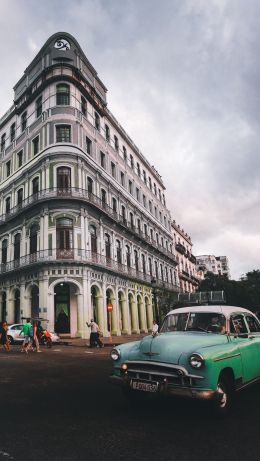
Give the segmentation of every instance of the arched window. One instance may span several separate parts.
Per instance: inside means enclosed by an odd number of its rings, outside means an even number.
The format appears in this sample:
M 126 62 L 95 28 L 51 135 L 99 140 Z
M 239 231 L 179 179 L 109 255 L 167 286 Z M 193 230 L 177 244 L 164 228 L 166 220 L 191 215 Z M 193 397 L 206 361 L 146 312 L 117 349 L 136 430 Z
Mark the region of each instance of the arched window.
M 143 254 L 141 255 L 142 263 L 142 269 L 144 274 L 146 274 L 146 266 L 145 255 Z
M 163 267 L 161 263 L 160 265 L 160 272 L 162 282 L 164 280 L 163 271 Z
M 115 213 L 117 212 L 117 202 L 116 198 L 113 197 L 112 200 L 112 208 Z
M 67 190 L 71 187 L 71 169 L 68 167 L 59 167 L 57 170 L 57 187 L 59 192 L 61 192 L 64 190 L 68 191 Z
M 16 263 L 16 267 L 20 262 L 20 250 L 21 234 L 19 233 L 17 233 L 14 238 L 14 259 Z
M 56 222 L 56 239 L 57 257 L 58 259 L 69 258 L 73 257 L 73 220 L 69 218 L 59 218 Z
M 111 257 L 111 239 L 109 234 L 105 233 L 105 250 L 106 258 L 110 259 Z
M 82 95 L 81 97 L 81 111 L 83 115 L 86 115 L 87 113 L 87 104 L 86 100 Z
M 1 299 L 2 308 L 1 311 L 1 321 L 5 321 L 6 319 L 7 314 L 6 297 L 6 292 L 2 292 Z
M 10 211 L 11 207 L 11 198 L 9 197 L 7 197 L 5 203 L 6 213 L 7 215 Z
M 17 192 L 17 205 L 20 206 L 22 205 L 23 199 L 23 190 L 21 187 Z
M 33 179 L 32 184 L 32 193 L 33 195 L 38 194 L 39 190 L 39 177 L 37 177 Z
M 134 227 L 134 220 L 133 213 L 131 212 L 129 213 L 130 221 L 130 225 L 133 230 Z
M 155 276 L 158 281 L 159 276 L 158 278 L 158 265 L 157 261 L 154 262 L 155 272 Z
M 152 261 L 150 257 L 148 259 L 149 271 L 149 273 L 152 277 Z
M 122 262 L 122 258 L 121 243 L 119 240 L 116 240 L 116 249 L 117 257 L 117 261 L 120 265 Z
M 91 244 L 91 249 L 92 253 L 97 253 L 97 238 L 96 227 L 92 225 L 91 225 L 89 229 L 90 230 Z
M 137 250 L 134 250 L 134 254 L 135 268 L 137 272 L 139 268 L 138 263 L 138 254 Z
M 8 239 L 4 239 L 2 242 L 2 255 L 1 260 L 2 264 L 6 264 L 7 260 L 7 253 L 8 243 Z
M 126 259 L 127 267 L 130 268 L 131 266 L 131 259 L 130 248 L 127 244 L 126 246 Z
M 87 178 L 87 189 L 89 194 L 92 194 L 93 192 L 93 182 L 92 178 L 88 177 Z
M 31 226 L 30 231 L 30 255 L 35 254 L 37 251 L 37 235 L 38 227 L 35 223 L 35 225 Z
M 106 201 L 106 191 L 103 189 L 101 189 L 101 199 L 102 207 L 105 207 L 107 202 Z
M 56 85 L 56 104 L 59 105 L 69 105 L 70 103 L 70 89 L 69 85 L 63 83 Z

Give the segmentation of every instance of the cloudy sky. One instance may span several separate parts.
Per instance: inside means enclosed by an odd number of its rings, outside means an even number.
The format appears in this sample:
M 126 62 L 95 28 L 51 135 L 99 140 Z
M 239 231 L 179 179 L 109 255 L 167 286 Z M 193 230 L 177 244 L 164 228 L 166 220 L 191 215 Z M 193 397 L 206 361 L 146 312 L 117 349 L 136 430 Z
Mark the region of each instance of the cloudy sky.
M 225 255 L 229 257 L 232 278 L 237 279 L 248 271 L 260 268 L 260 155 L 259 151 L 260 97 L 260 2 L 256 0 L 31 0 L 0 0 L 0 42 L 1 46 L 0 109 L 1 115 L 10 107 L 13 97 L 12 88 L 30 62 L 51 34 L 66 30 L 76 38 L 108 89 L 108 103 L 111 110 L 148 159 L 160 171 L 167 189 L 167 202 L 173 217 L 193 239 L 195 255 L 204 254 Z

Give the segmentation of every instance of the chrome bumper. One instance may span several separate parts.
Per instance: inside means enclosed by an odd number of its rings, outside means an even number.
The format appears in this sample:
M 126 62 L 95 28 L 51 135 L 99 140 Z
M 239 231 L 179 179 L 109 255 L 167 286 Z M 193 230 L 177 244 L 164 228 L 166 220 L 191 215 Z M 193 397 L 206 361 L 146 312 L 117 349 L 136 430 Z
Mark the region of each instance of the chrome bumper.
M 168 384 L 161 383 L 159 386 L 159 390 L 156 394 L 165 395 L 169 395 L 195 399 L 206 400 L 213 400 L 219 398 L 218 392 L 210 389 L 206 390 L 201 390 L 192 388 L 182 387 L 178 387 L 172 386 Z M 109 379 L 111 383 L 112 383 L 126 389 L 128 388 L 131 389 L 130 384 L 131 380 L 121 377 L 115 375 L 111 375 Z M 132 391 L 139 393 L 143 391 Z

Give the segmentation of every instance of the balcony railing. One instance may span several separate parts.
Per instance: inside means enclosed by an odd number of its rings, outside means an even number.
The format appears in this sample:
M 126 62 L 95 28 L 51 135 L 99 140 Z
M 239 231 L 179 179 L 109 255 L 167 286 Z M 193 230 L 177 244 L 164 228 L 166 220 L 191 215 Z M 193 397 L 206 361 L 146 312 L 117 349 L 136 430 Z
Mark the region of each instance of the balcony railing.
M 125 217 L 121 215 L 107 204 L 102 201 L 99 197 L 85 189 L 72 187 L 70 188 L 51 188 L 42 190 L 26 198 L 18 205 L 10 209 L 8 213 L 4 214 L 0 217 L 0 225 L 10 220 L 14 216 L 33 204 L 53 198 L 73 198 L 87 201 L 104 212 L 115 221 L 120 224 L 156 249 L 172 260 L 177 266 L 177 261 L 175 255 L 152 239 L 147 235 L 129 222 L 127 221 Z
M 91 251 L 82 249 L 48 249 L 46 250 L 41 250 L 36 252 L 5 263 L 0 264 L 0 275 L 8 273 L 12 271 L 22 270 L 27 267 L 37 264 L 46 264 L 54 262 L 57 263 L 61 262 L 64 264 L 65 261 L 69 263 L 75 262 L 81 264 L 88 264 L 101 267 L 129 278 L 145 282 L 151 285 L 152 276 L 128 266 L 120 263 L 115 260 Z M 156 284 L 158 287 L 162 287 L 168 290 L 178 292 L 180 291 L 179 287 L 175 285 L 159 279 Z

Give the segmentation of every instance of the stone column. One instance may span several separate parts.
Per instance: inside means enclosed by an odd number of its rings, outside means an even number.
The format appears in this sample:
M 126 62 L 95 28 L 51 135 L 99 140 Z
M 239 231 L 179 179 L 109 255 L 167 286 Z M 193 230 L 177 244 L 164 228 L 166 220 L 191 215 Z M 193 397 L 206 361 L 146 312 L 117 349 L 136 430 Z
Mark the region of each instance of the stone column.
M 82 337 L 83 331 L 84 320 L 83 309 L 83 295 L 80 293 L 79 293 L 75 296 L 77 296 L 77 331 L 76 336 Z
M 6 319 L 7 323 L 10 324 L 14 323 L 14 294 L 12 294 L 12 292 L 10 288 L 7 288 L 6 293 L 7 312 Z
M 122 334 L 128 334 L 129 330 L 128 325 L 128 313 L 127 304 L 127 300 L 128 299 L 124 298 L 121 300 L 122 308 Z
M 140 302 L 138 304 L 138 312 L 140 328 L 140 333 L 144 333 L 146 330 L 145 320 L 144 303 L 142 298 L 140 296 Z
M 147 312 L 147 325 L 148 331 L 152 331 L 153 320 L 153 316 L 152 301 L 150 297 L 149 299 L 146 312 Z

